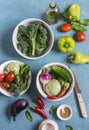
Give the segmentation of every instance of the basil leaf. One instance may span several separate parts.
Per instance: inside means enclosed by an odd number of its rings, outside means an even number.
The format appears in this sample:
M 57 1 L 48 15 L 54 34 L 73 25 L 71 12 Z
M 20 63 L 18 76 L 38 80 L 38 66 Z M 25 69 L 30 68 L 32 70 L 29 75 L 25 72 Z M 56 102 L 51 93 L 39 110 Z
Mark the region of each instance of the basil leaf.
M 69 125 L 66 126 L 67 130 L 73 130 L 73 128 Z
M 71 24 L 74 29 L 78 31 L 85 32 L 83 31 L 87 31 L 87 30 L 83 25 L 82 27 L 81 23 L 77 22 L 73 22 L 72 20 Z
M 89 26 L 89 19 L 85 19 L 83 20 L 79 20 L 80 23 L 86 26 Z
M 30 121 L 32 121 L 32 119 L 33 119 L 31 114 L 27 109 L 25 113 L 27 119 Z
M 53 104 L 50 108 L 49 113 L 53 115 L 55 112 L 55 106 Z

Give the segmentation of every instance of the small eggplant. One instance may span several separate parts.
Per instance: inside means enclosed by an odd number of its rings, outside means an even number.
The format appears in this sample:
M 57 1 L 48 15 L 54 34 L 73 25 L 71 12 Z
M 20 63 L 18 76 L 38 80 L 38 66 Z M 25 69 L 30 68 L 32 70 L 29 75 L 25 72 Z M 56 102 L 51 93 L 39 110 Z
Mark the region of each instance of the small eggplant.
M 18 99 L 18 100 L 14 102 L 11 108 L 11 114 L 13 117 L 14 122 L 15 121 L 15 117 L 23 110 L 28 106 L 28 101 L 25 99 Z

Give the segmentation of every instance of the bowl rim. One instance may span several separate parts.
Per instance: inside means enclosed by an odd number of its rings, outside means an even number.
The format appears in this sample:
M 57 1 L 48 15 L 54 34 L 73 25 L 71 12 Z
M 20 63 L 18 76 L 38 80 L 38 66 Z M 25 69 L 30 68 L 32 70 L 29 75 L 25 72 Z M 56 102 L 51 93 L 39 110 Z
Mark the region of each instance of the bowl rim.
M 58 130 L 58 126 L 56 122 L 54 120 L 50 119 L 45 119 L 45 120 L 41 122 L 39 126 L 39 130 L 42 130 L 42 126 L 46 124 L 51 124 L 54 128 L 54 130 Z
M 32 59 L 32 60 L 41 58 L 47 55 L 51 50 L 53 46 L 54 42 L 54 35 L 52 30 L 50 26 L 44 21 L 40 19 L 36 18 L 27 18 L 29 19 L 25 19 L 19 23 L 18 23 L 14 29 L 14 30 L 12 34 L 12 42 L 15 49 L 18 54 L 23 57 L 27 59 Z M 17 47 L 17 43 L 15 42 L 18 42 L 17 39 L 18 28 L 20 25 L 24 25 L 27 26 L 30 22 L 34 22 L 35 21 L 41 21 L 43 24 L 47 29 L 50 35 L 51 39 L 51 43 L 49 47 L 47 47 L 47 51 L 41 55 L 36 57 L 31 57 L 27 56 L 20 51 Z
M 48 100 L 53 101 L 58 101 L 62 100 L 66 98 L 72 93 L 74 86 L 74 82 L 75 82 L 73 73 L 70 68 L 66 65 L 62 63 L 58 62 L 53 62 L 49 63 L 43 66 L 38 72 L 36 78 L 36 85 L 39 92 L 42 96 Z M 63 67 L 67 69 L 70 73 L 72 77 L 72 81 L 71 86 L 72 86 L 69 90 L 67 94 L 60 98 L 54 100 L 50 99 L 47 98 L 47 96 L 40 86 L 40 83 L 39 78 L 41 71 L 42 73 L 43 68 L 51 66 L 53 66 L 54 65 L 58 65 Z
M 0 73 L 2 73 L 5 67 L 6 66 L 10 63 L 13 62 L 18 63 L 20 65 L 26 64 L 22 62 L 17 60 L 9 60 L 4 62 L 0 65 Z M 25 88 L 25 90 L 21 92 L 19 96 L 23 95 L 29 88 L 31 84 L 32 79 L 32 75 L 30 70 L 29 75 L 28 86 L 26 90 Z M 1 86 L 0 88 L 0 93 L 1 93 L 6 96 L 10 97 L 14 97 L 14 95 L 6 90 L 4 90 Z
M 65 121 L 70 119 L 71 118 L 73 114 L 73 110 L 72 110 L 71 106 L 70 106 L 67 104 L 63 104 L 59 106 L 58 107 L 56 113 L 58 118 Z M 59 113 L 60 109 L 64 108 L 65 107 L 69 108 L 70 112 L 70 116 L 66 118 L 63 118 L 62 115 L 61 117 Z

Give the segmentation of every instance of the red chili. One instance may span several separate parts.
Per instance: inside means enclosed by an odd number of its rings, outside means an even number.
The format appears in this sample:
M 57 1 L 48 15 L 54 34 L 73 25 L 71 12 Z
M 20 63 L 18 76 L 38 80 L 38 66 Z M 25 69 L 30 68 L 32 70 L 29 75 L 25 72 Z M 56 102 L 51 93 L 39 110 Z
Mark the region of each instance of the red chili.
M 38 107 L 36 106 L 30 106 L 35 112 L 42 116 L 42 117 L 47 119 L 48 118 L 45 112 Z
M 63 96 L 64 96 L 67 91 L 67 90 L 68 89 L 64 88 L 60 91 L 62 92 L 58 92 L 60 93 L 56 96 L 47 96 L 48 99 L 50 99 L 54 100 L 59 98 Z
M 45 105 L 43 101 L 38 97 L 35 99 L 35 101 L 40 107 L 44 109 L 45 107 Z

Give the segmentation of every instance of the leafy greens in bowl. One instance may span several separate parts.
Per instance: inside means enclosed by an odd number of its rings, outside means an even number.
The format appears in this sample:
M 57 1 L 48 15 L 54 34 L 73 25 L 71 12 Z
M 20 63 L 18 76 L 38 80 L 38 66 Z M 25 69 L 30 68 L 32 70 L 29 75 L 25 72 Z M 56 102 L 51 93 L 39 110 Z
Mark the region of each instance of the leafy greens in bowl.
M 46 55 L 47 55 L 47 54 L 52 48 L 54 40 L 54 36 L 52 31 L 49 25 L 43 21 L 39 19 L 31 18 L 29 19 L 27 19 L 18 24 L 15 29 L 13 33 L 13 38 L 12 36 L 13 44 L 15 49 L 18 53 L 19 54 L 25 58 L 30 59 L 37 59 L 42 57 Z
M 31 82 L 31 77 L 32 79 L 30 67 L 28 64 L 23 64 L 25 63 L 15 60 L 9 60 L 11 61 L 7 61 L 1 64 L 0 67 L 0 75 L 3 75 L 2 79 L 0 81 L 0 92 L 5 95 L 11 97 L 16 96 L 14 97 L 19 96 L 23 94 L 27 91 L 30 86 Z

